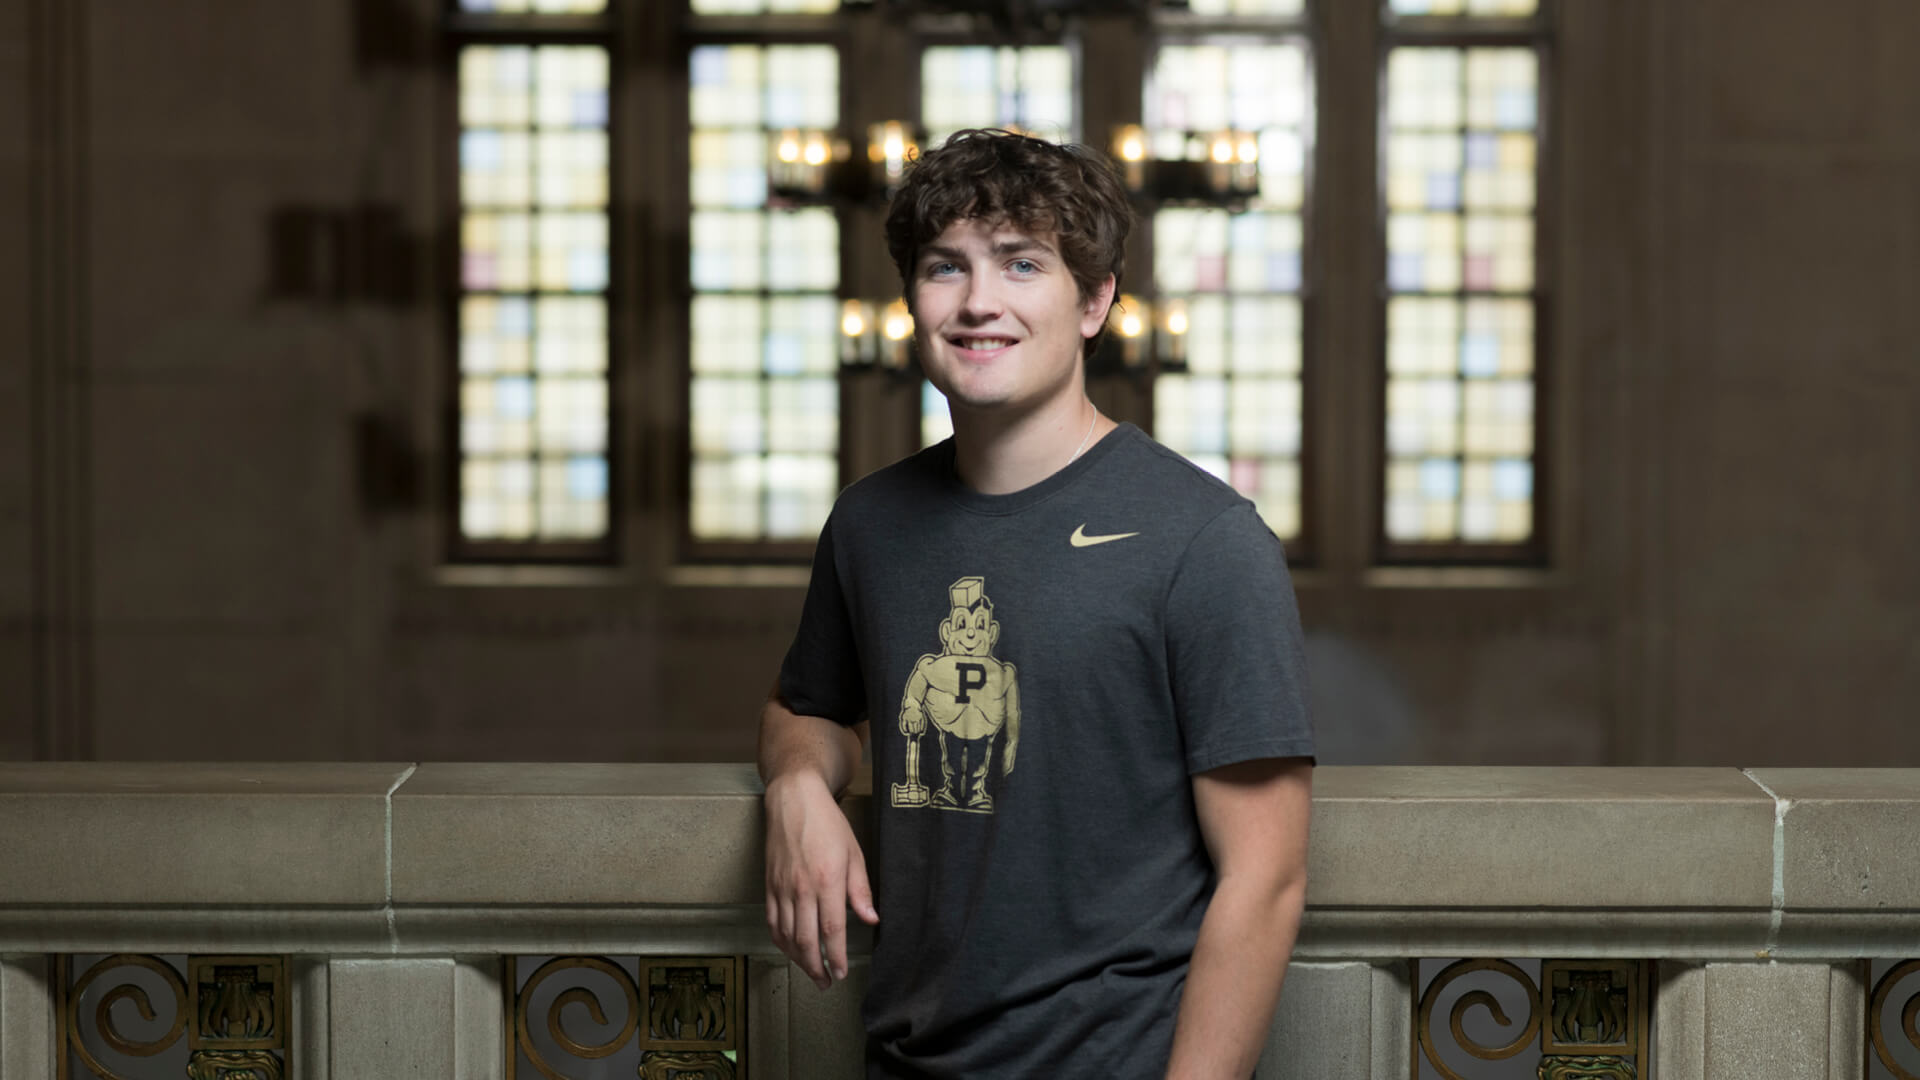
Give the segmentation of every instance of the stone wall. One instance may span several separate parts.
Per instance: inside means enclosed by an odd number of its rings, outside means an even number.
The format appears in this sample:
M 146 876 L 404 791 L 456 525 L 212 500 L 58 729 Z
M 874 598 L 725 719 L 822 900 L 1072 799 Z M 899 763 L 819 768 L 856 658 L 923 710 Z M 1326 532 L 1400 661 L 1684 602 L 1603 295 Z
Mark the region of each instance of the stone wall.
M 605 574 L 449 572 L 439 566 L 445 343 L 435 307 L 272 297 L 269 217 L 289 207 L 393 206 L 416 253 L 445 237 L 432 0 L 146 5 L 0 0 L 0 131 L 0 199 L 31 227 L 0 247 L 0 507 L 0 687 L 0 758 L 739 760 L 753 754 L 755 710 L 791 632 L 802 575 L 677 568 L 671 454 L 679 433 L 672 325 L 630 313 L 635 417 L 621 450 L 640 459 L 622 566 Z M 1560 5 L 1550 454 L 1552 565 L 1542 572 L 1431 572 L 1372 568 L 1357 502 L 1328 502 L 1322 559 L 1297 573 L 1326 762 L 1826 764 L 1920 761 L 1920 727 L 1904 722 L 1920 692 L 1920 499 L 1916 291 L 1920 291 L 1920 76 L 1920 9 L 1901 0 L 1842 0 L 1813 11 L 1777 1 Z M 385 416 L 413 448 L 428 500 L 406 510 L 372 508 L 355 479 L 355 421 Z M 637 24 L 627 114 L 645 131 L 671 130 L 671 15 Z M 676 241 L 657 161 L 630 160 L 623 198 L 652 269 Z M 1372 193 L 1322 193 L 1325 258 L 1360 273 Z M 1368 295 L 1327 297 L 1321 356 L 1371 355 Z M 1363 176 L 1374 151 L 1364 116 L 1322 114 L 1326 160 Z M 1361 426 L 1325 438 L 1326 485 L 1367 485 L 1373 454 Z M 1375 44 L 1364 6 L 1328 5 L 1326 52 L 1365 59 Z M 1365 365 L 1326 363 L 1315 405 L 1365 415 Z M 1100 48 L 1125 55 L 1131 31 L 1116 21 L 1089 29 Z M 850 71 L 881 71 L 890 52 L 861 37 Z M 1347 98 L 1366 101 L 1369 68 L 1348 64 Z M 411 263 L 419 296 L 433 296 L 432 261 Z M 881 440 L 856 452 L 868 468 L 900 449 Z M 1102 402 L 1123 416 L 1139 402 L 1109 387 Z M 886 277 L 861 255 L 862 288 Z

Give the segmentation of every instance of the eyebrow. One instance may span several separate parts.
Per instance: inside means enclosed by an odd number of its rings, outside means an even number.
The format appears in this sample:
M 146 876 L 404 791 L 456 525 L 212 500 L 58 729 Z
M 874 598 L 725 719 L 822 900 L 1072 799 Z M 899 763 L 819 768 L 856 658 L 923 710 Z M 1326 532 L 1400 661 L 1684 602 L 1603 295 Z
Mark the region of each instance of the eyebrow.
M 991 244 L 989 254 L 996 258 L 1025 252 L 1036 251 L 1051 255 L 1057 255 L 1053 248 L 1033 238 L 1023 236 L 1015 239 L 997 241 Z M 922 259 L 933 257 L 956 260 L 964 258 L 964 252 L 957 249 L 940 245 L 927 245 L 920 250 Z

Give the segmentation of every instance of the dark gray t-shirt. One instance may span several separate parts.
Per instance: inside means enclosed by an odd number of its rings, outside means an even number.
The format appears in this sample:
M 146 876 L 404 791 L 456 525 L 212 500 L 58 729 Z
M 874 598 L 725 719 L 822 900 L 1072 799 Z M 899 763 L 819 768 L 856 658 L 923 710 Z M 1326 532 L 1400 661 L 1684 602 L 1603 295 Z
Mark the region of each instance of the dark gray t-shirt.
M 865 1012 L 870 1077 L 1162 1076 L 1183 981 L 1214 879 L 1192 804 L 1191 774 L 1248 759 L 1313 755 L 1298 618 L 1281 546 L 1245 497 L 1125 424 L 1058 473 L 1017 494 L 980 496 L 956 480 L 949 441 L 873 474 L 843 492 L 822 534 L 801 623 L 780 675 L 781 691 L 794 711 L 850 723 L 871 719 L 874 805 L 869 866 L 879 918 Z

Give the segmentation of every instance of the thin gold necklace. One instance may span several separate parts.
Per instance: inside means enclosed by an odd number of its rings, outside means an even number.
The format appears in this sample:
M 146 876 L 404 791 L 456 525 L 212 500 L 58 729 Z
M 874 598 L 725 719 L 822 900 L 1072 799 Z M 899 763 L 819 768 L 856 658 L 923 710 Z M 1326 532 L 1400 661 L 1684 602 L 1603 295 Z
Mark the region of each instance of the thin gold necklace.
M 1070 464 L 1079 457 L 1086 447 L 1099 417 L 1098 409 L 1095 409 L 1093 417 L 1090 421 L 1089 426 L 1080 444 L 1070 458 L 1068 464 Z

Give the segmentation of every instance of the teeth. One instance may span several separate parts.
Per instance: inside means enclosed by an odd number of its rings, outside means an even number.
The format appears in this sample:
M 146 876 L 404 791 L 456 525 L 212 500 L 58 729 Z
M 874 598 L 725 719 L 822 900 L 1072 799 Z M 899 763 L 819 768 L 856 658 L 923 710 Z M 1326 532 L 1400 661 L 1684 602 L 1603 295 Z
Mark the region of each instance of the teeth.
M 1013 344 L 1012 339 L 996 338 L 980 338 L 978 339 L 962 339 L 963 346 L 972 349 L 981 350 L 1007 347 Z

